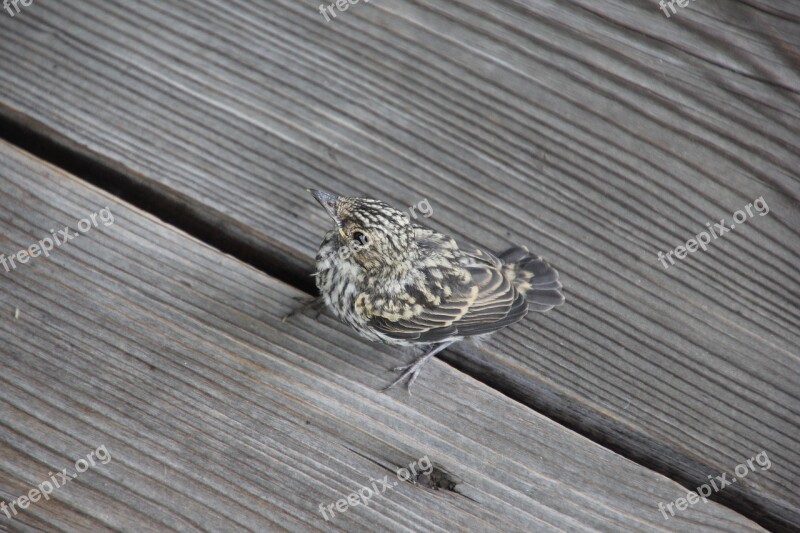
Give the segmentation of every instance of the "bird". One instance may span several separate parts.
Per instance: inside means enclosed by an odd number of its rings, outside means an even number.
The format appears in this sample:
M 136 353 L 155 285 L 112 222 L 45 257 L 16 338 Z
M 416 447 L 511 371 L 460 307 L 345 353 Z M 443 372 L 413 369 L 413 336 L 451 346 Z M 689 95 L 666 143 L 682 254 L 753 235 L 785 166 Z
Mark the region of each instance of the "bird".
M 473 246 L 457 242 L 454 238 L 413 222 L 408 214 L 376 199 L 343 196 L 315 189 L 307 189 L 325 210 L 333 221 L 333 228 L 325 234 L 317 254 L 315 278 L 320 295 L 306 306 L 327 307 L 336 318 L 348 325 L 360 336 L 371 341 L 400 346 L 426 345 L 424 352 L 409 364 L 391 369 L 402 374 L 382 390 L 388 390 L 405 380 L 408 394 L 426 362 L 454 343 L 469 338 L 483 338 L 523 319 L 529 311 L 545 312 L 565 302 L 558 272 L 544 260 L 523 246 L 513 246 L 501 253 L 494 254 Z

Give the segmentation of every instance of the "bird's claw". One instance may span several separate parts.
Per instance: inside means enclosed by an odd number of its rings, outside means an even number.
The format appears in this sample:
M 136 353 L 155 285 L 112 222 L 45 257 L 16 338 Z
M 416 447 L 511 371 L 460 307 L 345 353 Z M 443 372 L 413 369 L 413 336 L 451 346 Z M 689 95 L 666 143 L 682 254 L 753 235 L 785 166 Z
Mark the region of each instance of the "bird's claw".
M 322 306 L 324 302 L 320 297 L 311 298 L 305 297 L 294 297 L 291 299 L 302 303 L 281 318 L 281 322 L 284 323 L 291 318 L 306 311 L 307 309 L 312 308 L 316 310 L 316 314 L 314 316 L 314 320 L 318 319 L 322 312 Z
M 406 390 L 409 395 L 411 395 L 411 387 L 413 383 L 416 379 L 419 374 L 419 369 L 409 369 L 387 386 L 380 390 L 383 392 L 385 392 L 394 387 L 404 380 L 410 376 L 406 385 Z
M 402 374 L 395 380 L 387 386 L 382 389 L 382 392 L 387 391 L 400 383 L 407 378 L 406 390 L 410 396 L 411 394 L 411 387 L 419 375 L 425 360 L 418 360 L 408 365 L 404 365 L 392 368 L 392 372 L 402 372 Z
M 381 390 L 384 392 L 392 388 L 408 377 L 406 388 L 409 395 L 411 395 L 411 388 L 418 376 L 422 368 L 428 360 L 452 344 L 454 340 L 437 343 L 431 349 L 408 365 L 404 365 L 393 368 L 392 371 L 402 373 L 397 379 Z

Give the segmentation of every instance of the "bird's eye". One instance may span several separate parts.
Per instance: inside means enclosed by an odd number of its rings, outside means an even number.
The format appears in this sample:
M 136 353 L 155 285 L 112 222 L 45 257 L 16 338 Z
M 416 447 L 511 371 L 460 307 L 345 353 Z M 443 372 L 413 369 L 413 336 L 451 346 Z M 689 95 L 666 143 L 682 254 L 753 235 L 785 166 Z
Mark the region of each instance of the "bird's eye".
M 352 238 L 354 242 L 361 246 L 365 246 L 368 244 L 369 240 L 367 236 L 363 232 L 357 231 L 352 234 Z

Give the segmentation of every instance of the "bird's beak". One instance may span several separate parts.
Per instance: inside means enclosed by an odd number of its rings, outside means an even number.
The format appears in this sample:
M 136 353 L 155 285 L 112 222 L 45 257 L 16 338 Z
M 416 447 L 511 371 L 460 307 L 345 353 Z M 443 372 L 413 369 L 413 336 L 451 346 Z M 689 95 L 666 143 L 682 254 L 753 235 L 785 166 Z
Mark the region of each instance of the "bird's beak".
M 322 191 L 311 189 L 310 188 L 306 190 L 311 193 L 318 202 L 323 206 L 334 221 L 339 226 L 341 225 L 341 221 L 337 214 L 338 201 L 340 197 L 337 195 Z

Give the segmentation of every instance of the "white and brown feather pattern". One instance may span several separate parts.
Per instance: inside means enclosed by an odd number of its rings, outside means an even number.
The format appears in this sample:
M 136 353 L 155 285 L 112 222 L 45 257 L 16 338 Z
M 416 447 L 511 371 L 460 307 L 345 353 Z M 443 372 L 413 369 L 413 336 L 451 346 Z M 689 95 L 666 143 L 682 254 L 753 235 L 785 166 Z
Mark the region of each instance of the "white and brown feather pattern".
M 475 335 L 490 333 L 522 319 L 528 311 L 524 297 L 498 267 L 482 265 L 466 268 L 471 273 L 470 282 L 458 287 L 454 293 L 436 306 L 422 307 L 421 312 L 396 320 L 377 315 L 366 317 L 370 326 L 388 337 L 417 342 L 440 342 Z
M 529 310 L 543 311 L 563 302 L 558 273 L 540 258 L 532 255 L 524 248 L 516 247 L 497 256 L 473 247 L 461 246 L 451 237 L 410 223 L 407 215 L 375 200 L 340 197 L 335 215 L 337 229 L 326 234 L 317 257 L 317 284 L 329 308 L 364 337 L 393 344 L 437 343 L 490 333 L 521 320 Z M 341 254 L 341 249 L 355 232 L 362 232 L 369 236 L 370 246 L 355 254 Z

